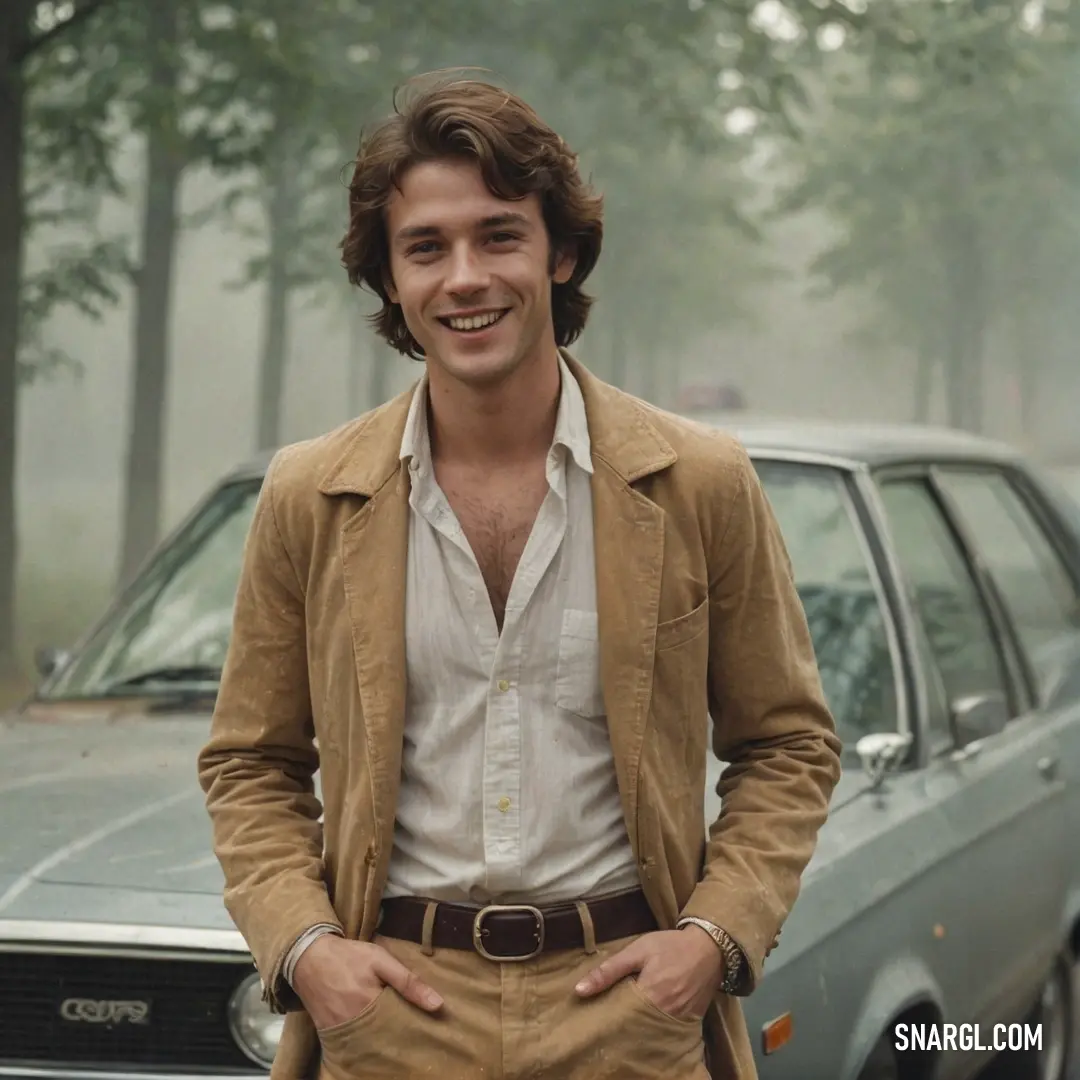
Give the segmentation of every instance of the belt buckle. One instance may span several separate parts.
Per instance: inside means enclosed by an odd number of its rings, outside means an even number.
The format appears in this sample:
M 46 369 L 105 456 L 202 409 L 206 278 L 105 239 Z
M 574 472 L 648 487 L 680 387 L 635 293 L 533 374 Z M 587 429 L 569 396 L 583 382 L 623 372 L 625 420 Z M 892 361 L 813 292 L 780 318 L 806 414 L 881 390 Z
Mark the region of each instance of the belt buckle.
M 489 904 L 476 913 L 473 924 L 473 943 L 476 950 L 485 959 L 495 962 L 523 962 L 534 958 L 542 952 L 545 941 L 545 921 L 543 913 L 537 907 L 530 905 L 513 905 Z M 484 922 L 488 916 L 500 912 L 522 912 L 531 914 L 535 918 L 537 944 L 534 950 L 525 954 L 502 956 L 490 953 L 483 943 Z

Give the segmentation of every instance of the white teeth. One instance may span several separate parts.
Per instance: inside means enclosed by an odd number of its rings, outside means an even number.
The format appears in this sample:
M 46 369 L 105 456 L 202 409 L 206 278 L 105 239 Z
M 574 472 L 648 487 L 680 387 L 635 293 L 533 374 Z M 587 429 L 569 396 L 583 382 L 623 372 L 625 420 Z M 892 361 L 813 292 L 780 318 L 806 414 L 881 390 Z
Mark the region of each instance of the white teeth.
M 489 325 L 495 322 L 501 316 L 502 312 L 493 312 L 482 315 L 460 318 L 452 318 L 448 319 L 450 327 L 456 330 L 469 330 L 478 329 Z

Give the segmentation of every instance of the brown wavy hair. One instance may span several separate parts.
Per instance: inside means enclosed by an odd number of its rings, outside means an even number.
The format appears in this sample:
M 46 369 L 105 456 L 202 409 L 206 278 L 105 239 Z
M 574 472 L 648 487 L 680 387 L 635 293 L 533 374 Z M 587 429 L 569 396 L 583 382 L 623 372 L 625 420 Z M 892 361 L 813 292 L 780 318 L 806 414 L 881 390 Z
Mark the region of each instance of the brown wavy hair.
M 577 156 L 525 101 L 497 85 L 475 80 L 434 78 L 428 74 L 405 84 L 415 92 L 402 106 L 395 92 L 394 113 L 361 140 L 350 183 L 348 231 L 341 243 L 342 261 L 351 284 L 368 287 L 383 300 L 383 308 L 369 318 L 377 332 L 396 350 L 415 359 L 423 359 L 423 351 L 406 326 L 400 307 L 390 301 L 386 286 L 389 275 L 389 248 L 385 207 L 409 168 L 425 161 L 456 159 L 476 162 L 491 193 L 504 200 L 518 200 L 537 193 L 552 252 L 552 271 L 561 253 L 573 253 L 577 260 L 570 279 L 564 284 L 552 283 L 552 307 L 555 336 L 558 346 L 567 346 L 581 335 L 594 299 L 581 288 L 599 259 L 603 230 L 603 199 L 579 176 Z

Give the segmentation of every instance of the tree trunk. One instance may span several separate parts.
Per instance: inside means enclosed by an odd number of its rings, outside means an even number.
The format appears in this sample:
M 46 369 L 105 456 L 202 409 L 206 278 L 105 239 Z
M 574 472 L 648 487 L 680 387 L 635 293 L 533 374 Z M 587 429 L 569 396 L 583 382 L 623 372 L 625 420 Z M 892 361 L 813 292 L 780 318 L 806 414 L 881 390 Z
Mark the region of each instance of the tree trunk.
M 259 368 L 257 450 L 273 450 L 281 445 L 284 382 L 288 355 L 289 315 L 290 294 L 289 263 L 291 241 L 294 231 L 295 201 L 287 139 L 279 138 L 268 166 L 270 198 L 267 210 L 269 238 L 268 262 Z
M 937 360 L 936 348 L 926 340 L 920 346 L 916 359 L 916 366 L 914 390 L 914 419 L 916 423 L 927 424 L 930 420 L 933 389 L 933 378 Z
M 617 318 L 611 322 L 609 342 L 609 354 L 608 377 L 612 385 L 621 388 L 625 388 L 628 369 L 624 328 L 622 320 Z
M 950 424 L 977 433 L 983 429 L 983 373 L 986 315 L 985 278 L 977 224 L 968 211 L 962 207 L 955 210 L 942 233 L 949 294 L 946 360 L 948 365 L 947 380 Z
M 363 366 L 360 358 L 367 355 L 370 364 L 377 364 L 377 358 L 368 338 L 363 311 L 359 304 L 352 304 L 348 309 L 347 380 L 347 402 L 348 418 L 354 418 L 364 412 L 367 405 L 364 394 Z
M 657 406 L 665 407 L 672 397 L 672 391 L 679 381 L 678 363 L 671 357 L 662 355 L 663 347 L 662 343 L 667 337 L 662 331 L 661 312 L 652 311 L 648 320 L 648 330 L 636 336 L 640 346 L 635 352 L 636 366 L 638 370 L 637 393 L 643 399 Z
M 399 357 L 406 362 L 416 363 L 402 356 L 379 339 L 370 354 L 368 397 L 367 408 L 374 408 L 386 402 L 390 396 L 389 387 L 390 365 Z
M 141 226 L 141 262 L 137 277 L 134 323 L 134 372 L 125 479 L 125 499 L 120 577 L 121 583 L 128 581 L 158 540 L 161 520 L 166 399 L 167 395 L 169 318 L 178 227 L 177 204 L 184 161 L 178 142 L 176 107 L 177 75 L 176 58 L 179 42 L 178 12 L 173 3 L 155 3 L 148 7 L 148 51 L 150 55 L 150 90 L 152 119 L 148 125 L 145 196 Z
M 22 176 L 25 102 L 22 72 L 12 59 L 26 44 L 34 0 L 6 0 L 0 7 L 0 670 L 15 667 L 17 541 L 15 492 L 17 457 L 17 398 L 20 288 L 24 241 L 24 216 Z
M 599 378 L 607 380 L 608 339 L 609 335 L 605 310 L 594 310 L 589 320 L 588 328 L 585 334 L 578 342 L 571 346 L 572 350 L 578 350 L 578 357 L 593 374 Z
M 957 308 L 951 315 L 949 332 L 950 344 L 947 353 L 947 389 L 949 425 L 975 433 L 981 432 L 983 426 L 982 339 L 976 328 L 971 314 Z
M 1014 372 L 1018 397 L 1017 406 L 1021 438 L 1028 449 L 1032 449 L 1031 441 L 1034 435 L 1034 420 L 1040 357 L 1033 345 L 1034 337 L 1031 317 L 1025 305 L 1021 304 L 1013 319 Z

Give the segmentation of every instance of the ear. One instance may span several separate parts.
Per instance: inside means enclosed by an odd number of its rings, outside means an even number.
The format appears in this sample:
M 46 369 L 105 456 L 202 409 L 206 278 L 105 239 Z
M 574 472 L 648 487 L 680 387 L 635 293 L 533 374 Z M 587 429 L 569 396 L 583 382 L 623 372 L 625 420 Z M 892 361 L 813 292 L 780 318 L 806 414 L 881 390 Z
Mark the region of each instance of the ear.
M 555 259 L 552 274 L 552 281 L 557 284 L 566 284 L 570 279 L 575 268 L 577 259 L 576 252 L 571 250 L 558 253 Z

